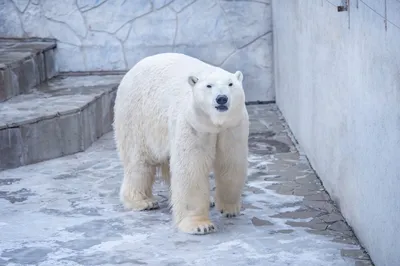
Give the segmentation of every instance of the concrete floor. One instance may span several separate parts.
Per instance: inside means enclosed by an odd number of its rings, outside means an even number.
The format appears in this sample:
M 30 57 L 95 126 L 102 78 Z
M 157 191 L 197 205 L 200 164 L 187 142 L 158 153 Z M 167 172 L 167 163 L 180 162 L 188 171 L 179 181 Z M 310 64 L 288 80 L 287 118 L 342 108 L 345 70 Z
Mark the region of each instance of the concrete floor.
M 14 266 L 21 265 L 55 266 L 102 265 L 220 265 L 317 266 L 372 265 L 367 254 L 360 248 L 357 240 L 332 202 L 304 156 L 299 153 L 288 134 L 285 124 L 274 105 L 248 106 L 251 119 L 251 127 L 248 181 L 244 193 L 242 214 L 235 218 L 223 218 L 215 209 L 211 209 L 212 219 L 219 229 L 217 233 L 203 236 L 188 235 L 178 232 L 171 224 L 171 215 L 167 206 L 167 190 L 164 184 L 157 182 L 155 192 L 160 201 L 161 209 L 147 212 L 136 212 L 124 211 L 118 199 L 118 192 L 122 177 L 122 169 L 115 150 L 112 133 L 106 134 L 85 152 L 11 170 L 0 172 L 0 265 Z

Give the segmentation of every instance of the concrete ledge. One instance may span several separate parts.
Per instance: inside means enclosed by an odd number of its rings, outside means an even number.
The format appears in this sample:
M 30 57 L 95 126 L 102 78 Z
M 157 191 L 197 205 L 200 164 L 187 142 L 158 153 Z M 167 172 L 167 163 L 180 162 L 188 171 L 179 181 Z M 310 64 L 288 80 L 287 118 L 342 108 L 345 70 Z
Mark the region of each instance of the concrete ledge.
M 8 39 L 0 38 L 0 102 L 21 94 L 28 93 L 36 86 L 53 77 L 57 74 L 54 57 L 54 50 L 56 47 L 56 41 L 31 39 Z
M 113 109 L 117 86 L 122 76 L 118 75 L 105 76 L 57 77 L 47 83 L 43 84 L 29 95 L 20 95 L 0 104 L 0 170 L 8 169 L 39 162 L 82 151 L 86 149 L 97 139 L 112 129 Z

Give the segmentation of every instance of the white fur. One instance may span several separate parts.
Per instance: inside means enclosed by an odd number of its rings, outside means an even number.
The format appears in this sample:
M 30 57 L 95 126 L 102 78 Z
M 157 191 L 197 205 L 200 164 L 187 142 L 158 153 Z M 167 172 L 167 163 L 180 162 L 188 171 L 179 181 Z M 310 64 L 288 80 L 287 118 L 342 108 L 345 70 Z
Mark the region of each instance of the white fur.
M 247 163 L 249 124 L 242 84 L 243 76 L 240 70 L 233 74 L 217 67 L 212 66 L 192 57 L 175 53 L 164 53 L 145 58 L 136 64 L 123 78 L 118 89 L 114 108 L 115 114 L 114 128 L 117 147 L 124 169 L 124 177 L 119 195 L 126 208 L 140 210 L 159 208 L 152 194 L 152 187 L 155 177 L 156 168 L 160 167 L 163 176 L 171 188 L 171 204 L 175 223 L 182 232 L 201 234 L 215 231 L 215 227 L 209 219 L 210 191 L 208 175 L 213 169 L 216 180 L 216 192 L 215 199 L 216 207 L 225 215 L 229 217 L 239 213 L 241 205 L 241 195 L 247 173 Z M 215 98 L 220 94 L 228 95 L 229 110 L 221 113 L 216 108 Z

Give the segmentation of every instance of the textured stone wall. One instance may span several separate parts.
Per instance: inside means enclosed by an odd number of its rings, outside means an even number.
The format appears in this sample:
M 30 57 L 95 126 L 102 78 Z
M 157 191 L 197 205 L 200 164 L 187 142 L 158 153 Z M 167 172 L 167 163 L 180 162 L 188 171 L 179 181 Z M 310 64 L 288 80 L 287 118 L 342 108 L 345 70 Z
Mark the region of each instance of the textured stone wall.
M 350 1 L 349 12 L 338 12 L 336 7 L 343 1 L 297 0 L 273 0 L 274 54 L 276 98 L 280 109 L 294 134 L 330 195 L 339 205 L 344 216 L 370 254 L 375 265 L 380 266 L 400 266 L 400 232 L 399 228 L 400 220 L 400 61 L 400 0 L 374 0 Z
M 51 37 L 58 40 L 57 63 L 60 71 L 126 70 L 133 66 L 137 61 L 146 56 L 161 52 L 180 52 L 197 57 L 209 63 L 220 66 L 231 71 L 241 69 L 245 75 L 246 95 L 248 101 L 267 100 L 274 100 L 274 92 L 272 84 L 272 56 L 271 9 L 270 0 L 237 0 L 116 0 L 0 0 L 0 36 L 11 37 Z

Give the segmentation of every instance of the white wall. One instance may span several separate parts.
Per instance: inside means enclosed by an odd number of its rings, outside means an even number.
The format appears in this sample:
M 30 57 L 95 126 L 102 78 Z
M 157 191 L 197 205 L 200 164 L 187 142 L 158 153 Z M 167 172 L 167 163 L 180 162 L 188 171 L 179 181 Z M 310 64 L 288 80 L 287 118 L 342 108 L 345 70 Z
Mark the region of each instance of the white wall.
M 296 0 L 273 0 L 273 14 L 275 81 L 277 102 L 301 146 L 302 146 L 331 196 L 338 202 L 343 213 L 362 243 L 366 247 L 377 266 L 400 266 L 400 0 L 352 0 L 349 12 L 337 12 L 336 8 L 325 0 L 300 1 Z M 385 1 L 386 5 L 387 30 L 385 30 Z M 335 5 L 343 1 L 329 0 Z
M 275 99 L 272 78 L 272 61 L 271 0 L 245 1 L 219 0 L 56 0 L 0 0 L 0 37 L 51 37 L 59 40 L 56 57 L 58 68 L 63 71 L 127 70 L 143 57 L 162 52 L 182 52 L 199 58 L 209 63 L 220 66 L 230 71 L 241 69 L 245 76 L 246 101 L 270 101 Z

